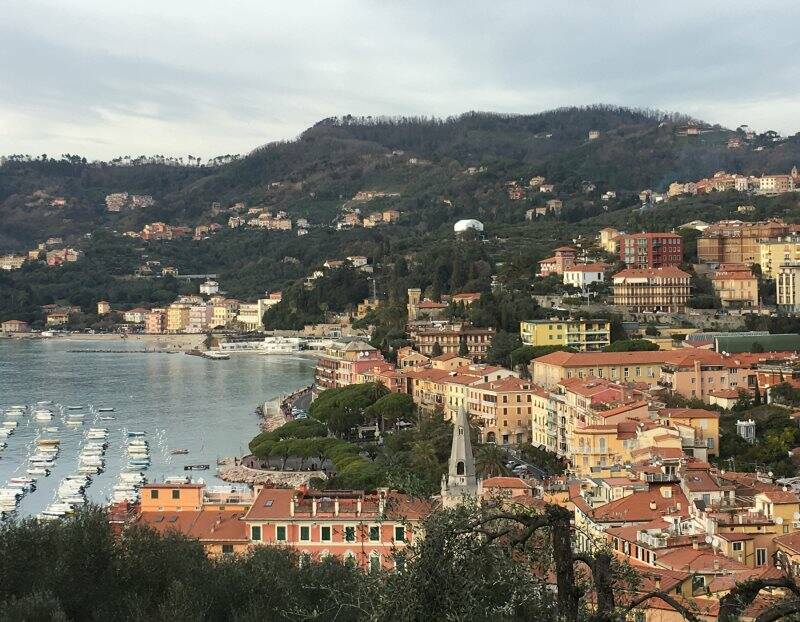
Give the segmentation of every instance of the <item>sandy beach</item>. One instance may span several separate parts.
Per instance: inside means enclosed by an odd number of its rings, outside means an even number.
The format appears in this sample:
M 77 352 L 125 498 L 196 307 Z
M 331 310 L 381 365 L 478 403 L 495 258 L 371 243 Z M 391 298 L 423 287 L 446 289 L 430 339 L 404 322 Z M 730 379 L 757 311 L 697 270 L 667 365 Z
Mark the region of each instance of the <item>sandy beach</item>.
M 99 343 L 123 343 L 140 345 L 142 349 L 149 349 L 171 351 L 188 351 L 202 346 L 206 336 L 202 334 L 131 334 L 127 335 L 119 334 L 57 334 L 51 337 L 42 337 L 37 333 L 28 333 L 24 334 L 4 334 L 3 337 L 15 339 L 55 339 L 65 341 L 75 340 L 86 341 L 91 341 Z

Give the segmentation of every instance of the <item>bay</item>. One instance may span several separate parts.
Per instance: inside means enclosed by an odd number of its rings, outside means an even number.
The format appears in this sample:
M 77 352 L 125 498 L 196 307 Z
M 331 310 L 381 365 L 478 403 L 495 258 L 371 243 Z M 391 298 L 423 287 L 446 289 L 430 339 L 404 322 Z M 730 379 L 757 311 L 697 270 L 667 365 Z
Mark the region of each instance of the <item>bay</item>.
M 20 418 L 16 432 L 4 441 L 8 446 L 0 452 L 0 488 L 12 477 L 24 476 L 38 435 L 61 438 L 61 450 L 49 477 L 38 476 L 37 489 L 25 496 L 18 509 L 18 516 L 35 515 L 54 500 L 59 480 L 76 472 L 79 452 L 89 427 L 106 427 L 109 431 L 105 472 L 96 476 L 86 492 L 89 500 L 105 504 L 110 498 L 119 473 L 127 461 L 127 431 L 145 431 L 150 445 L 152 464 L 146 475 L 149 481 L 160 481 L 169 476 L 194 475 L 213 485 L 222 483 L 214 476 L 217 458 L 246 454 L 248 441 L 259 431 L 259 421 L 254 412 L 256 406 L 312 383 L 314 358 L 299 356 L 234 355 L 228 360 L 210 360 L 181 353 L 102 353 L 70 352 L 74 350 L 111 349 L 141 350 L 142 345 L 115 341 L 100 342 L 69 338 L 35 340 L 0 340 L 0 409 L 47 400 L 64 407 L 64 414 L 86 413 L 85 424 L 74 429 L 65 425 L 63 416 L 56 416 L 51 423 L 35 422 L 29 414 Z M 185 472 L 185 464 L 210 464 L 209 471 Z M 97 408 L 114 408 L 114 412 L 90 413 L 89 404 Z M 189 449 L 187 455 L 171 455 L 172 449 Z M 58 432 L 46 433 L 45 427 L 58 427 Z M 100 416 L 115 417 L 111 420 L 99 420 Z M 81 405 L 81 410 L 66 410 Z

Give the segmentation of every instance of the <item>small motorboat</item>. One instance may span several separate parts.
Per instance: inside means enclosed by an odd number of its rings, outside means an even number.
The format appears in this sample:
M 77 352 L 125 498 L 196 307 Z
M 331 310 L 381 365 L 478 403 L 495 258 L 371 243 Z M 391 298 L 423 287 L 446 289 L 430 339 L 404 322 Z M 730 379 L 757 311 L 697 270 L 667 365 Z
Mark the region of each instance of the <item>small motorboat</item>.
M 113 416 L 103 416 L 99 418 L 102 421 L 110 421 L 115 420 L 115 417 Z
M 45 431 L 49 433 L 56 433 L 58 432 L 58 428 L 56 427 L 49 427 L 45 428 Z
M 45 476 L 46 478 L 50 473 L 49 469 L 41 467 L 34 467 L 26 469 L 26 473 L 29 475 Z
M 174 449 L 169 452 L 173 455 L 186 455 L 190 452 L 189 451 L 188 449 Z
M 36 444 L 41 447 L 45 446 L 58 447 L 60 444 L 60 439 L 51 439 L 49 438 L 45 439 L 41 438 L 36 440 Z
M 134 438 L 143 437 L 147 435 L 147 432 L 143 431 L 129 431 L 126 435 L 130 438 Z
M 112 407 L 101 407 L 103 408 L 99 408 L 98 407 L 97 412 L 103 413 L 101 412 L 114 412 L 114 408 Z
M 83 406 L 67 406 L 67 410 L 82 410 L 83 408 Z
M 184 466 L 184 470 L 207 470 L 211 467 L 210 466 L 209 464 L 189 464 L 191 465 L 186 465 Z
M 2 423 L 3 428 L 10 428 L 12 429 L 18 427 L 19 423 L 15 420 L 7 420 Z

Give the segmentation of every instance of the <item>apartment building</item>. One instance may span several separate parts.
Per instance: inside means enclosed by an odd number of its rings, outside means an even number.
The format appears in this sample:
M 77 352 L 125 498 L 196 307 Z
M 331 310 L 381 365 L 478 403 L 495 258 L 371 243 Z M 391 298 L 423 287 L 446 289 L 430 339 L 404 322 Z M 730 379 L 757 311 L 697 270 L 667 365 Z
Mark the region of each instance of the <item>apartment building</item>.
M 145 333 L 152 334 L 160 334 L 165 332 L 166 328 L 166 309 L 157 309 L 153 308 L 145 315 Z
M 610 321 L 603 319 L 594 320 L 590 319 L 547 319 L 539 320 L 524 321 L 520 323 L 520 337 L 525 345 L 536 346 L 564 346 L 580 351 L 599 351 L 610 344 Z
M 236 320 L 239 308 L 239 301 L 235 299 L 226 299 L 221 297 L 216 299 L 212 299 L 212 316 L 211 323 L 212 327 L 225 327 L 232 321 Z
M 696 408 L 664 408 L 657 412 L 659 419 L 663 422 L 678 426 L 686 426 L 693 431 L 692 437 L 684 441 L 682 447 L 689 450 L 687 453 L 705 461 L 710 457 L 719 456 L 719 421 L 720 415 L 718 411 Z M 704 450 L 701 456 L 695 452 L 699 447 Z M 685 440 L 686 435 L 682 435 Z
M 315 390 L 320 391 L 331 388 L 338 388 L 357 383 L 359 375 L 385 362 L 380 351 L 363 341 L 357 340 L 348 342 L 335 342 L 325 350 L 318 360 L 315 369 Z
M 671 266 L 679 266 L 683 260 L 683 240 L 681 236 L 675 233 L 649 232 L 619 236 L 619 257 L 628 267 L 637 268 L 657 268 Z
M 421 523 L 433 509 L 432 503 L 385 489 L 379 489 L 375 492 L 353 491 L 326 491 L 262 488 L 242 520 L 247 526 L 248 538 L 252 546 L 270 546 L 293 547 L 305 558 L 319 560 L 332 556 L 344 560 L 350 560 L 364 570 L 402 569 L 402 550 L 421 536 Z
M 508 377 L 502 379 L 468 386 L 467 412 L 478 421 L 481 442 L 505 445 L 519 445 L 532 442 L 533 397 L 535 392 L 543 393 L 543 389 L 536 387 L 529 381 L 514 377 Z
M 190 306 L 188 320 L 187 324 L 185 328 L 185 332 L 194 334 L 206 332 L 212 327 L 213 311 L 213 305 L 209 303 L 204 302 Z
M 785 264 L 800 263 L 800 239 L 793 236 L 781 241 L 768 241 L 760 243 L 759 248 L 760 255 L 759 262 L 762 274 L 765 278 L 776 279 L 781 266 Z
M 755 222 L 745 222 L 738 220 L 723 220 L 708 227 L 697 241 L 698 245 L 698 261 L 705 263 L 741 263 L 752 264 L 760 261 L 760 244 L 765 241 L 776 240 L 785 236 L 791 232 L 791 227 L 780 220 L 774 220 Z
M 774 174 L 772 175 L 765 175 L 760 178 L 759 183 L 759 189 L 761 193 L 768 194 L 778 194 L 793 191 L 795 188 L 793 176 L 786 174 Z
M 690 275 L 673 266 L 657 268 L 628 268 L 614 275 L 613 280 L 613 297 L 614 305 L 626 307 L 630 312 L 660 312 L 677 313 L 683 311 L 689 299 L 690 293 Z
M 800 312 L 800 262 L 794 262 L 790 263 L 782 264 L 779 268 L 776 279 L 777 301 L 778 309 L 783 312 L 792 313 Z
M 711 277 L 713 289 L 720 299 L 723 308 L 750 308 L 759 306 L 758 281 L 749 266 L 744 264 L 721 264 Z
M 494 328 L 480 328 L 463 325 L 450 325 L 439 328 L 429 328 L 411 331 L 411 337 L 417 350 L 425 356 L 431 356 L 437 344 L 441 349 L 443 354 L 459 354 L 463 342 L 466 346 L 468 358 L 479 360 L 485 358 L 495 333 Z
M 607 227 L 600 230 L 598 236 L 598 245 L 606 252 L 615 255 L 619 254 L 620 250 L 619 239 L 623 232 L 611 227 Z
M 166 317 L 165 332 L 170 333 L 180 333 L 184 332 L 189 322 L 189 317 L 190 309 L 192 305 L 188 303 L 175 302 L 168 306 L 166 310 Z

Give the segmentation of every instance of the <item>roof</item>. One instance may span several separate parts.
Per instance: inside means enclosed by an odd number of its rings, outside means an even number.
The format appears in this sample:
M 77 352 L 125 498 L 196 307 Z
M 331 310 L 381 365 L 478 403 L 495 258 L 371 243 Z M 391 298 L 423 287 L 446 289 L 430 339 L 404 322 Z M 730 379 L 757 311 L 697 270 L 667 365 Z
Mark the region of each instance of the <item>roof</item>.
M 578 367 L 612 365 L 617 366 L 643 364 L 677 364 L 696 361 L 719 361 L 721 365 L 725 358 L 716 352 L 694 348 L 683 348 L 679 350 L 665 351 L 611 352 L 580 352 L 574 353 L 558 351 L 533 359 L 533 363 L 545 363 L 568 367 Z
M 748 566 L 725 556 L 714 553 L 712 549 L 704 547 L 696 549 L 692 547 L 683 547 L 675 550 L 660 554 L 657 561 L 658 565 L 680 570 L 701 572 L 705 571 L 718 572 L 721 570 L 736 571 L 750 570 Z
M 658 410 L 658 414 L 663 417 L 681 419 L 694 419 L 709 418 L 718 419 L 720 415 L 719 411 L 696 408 L 666 408 Z
M 208 542 L 248 542 L 247 525 L 242 519 L 243 515 L 243 510 L 208 510 L 175 512 L 165 511 L 150 511 L 142 512 L 138 518 L 138 522 L 146 525 L 160 533 L 166 533 L 170 531 L 177 531 L 189 537 Z
M 796 493 L 786 490 L 768 490 L 758 493 L 767 497 L 772 502 L 778 504 L 787 504 L 800 503 L 800 499 Z
M 602 272 L 611 267 L 608 263 L 597 262 L 599 263 L 576 264 L 567 268 L 564 268 L 564 272 Z
M 736 353 L 747 353 L 752 352 L 753 344 L 758 344 L 763 347 L 763 350 L 768 352 L 787 351 L 800 351 L 800 335 L 796 334 L 771 334 L 763 336 L 721 336 L 716 338 L 716 349 L 721 352 Z
M 652 486 L 648 491 L 640 491 L 598 507 L 591 511 L 591 515 L 594 520 L 604 522 L 649 522 L 655 520 L 664 515 L 676 515 L 688 518 L 688 500 L 679 487 L 671 485 L 666 487 L 671 489 L 671 497 L 663 497 L 660 486 Z M 651 501 L 655 503 L 655 510 L 650 507 Z
M 483 485 L 484 489 L 489 488 L 512 489 L 521 489 L 530 490 L 532 487 L 520 478 L 514 477 L 494 477 L 483 480 Z
M 427 299 L 420 302 L 417 306 L 420 309 L 440 309 L 447 308 L 448 304 L 432 301 Z
M 476 385 L 475 388 L 480 389 L 502 392 L 509 391 L 515 392 L 530 391 L 541 388 L 529 381 L 512 376 L 505 378 Z
M 662 238 L 666 237 L 671 238 L 681 238 L 680 234 L 669 232 L 644 232 L 640 233 L 634 233 L 621 235 L 620 237 L 627 238 L 645 238 L 649 239 L 658 238 Z
M 607 410 L 600 410 L 594 411 L 595 415 L 606 419 L 633 410 L 639 409 L 643 407 L 647 407 L 647 402 L 641 401 L 621 405 Z
M 800 531 L 795 531 L 795 532 L 777 537 L 773 540 L 776 544 L 784 548 L 787 548 L 796 553 L 800 554 Z
M 690 279 L 690 275 L 676 267 L 672 266 L 657 268 L 627 268 L 613 275 L 613 279 L 622 278 L 653 278 L 657 277 L 680 278 Z

